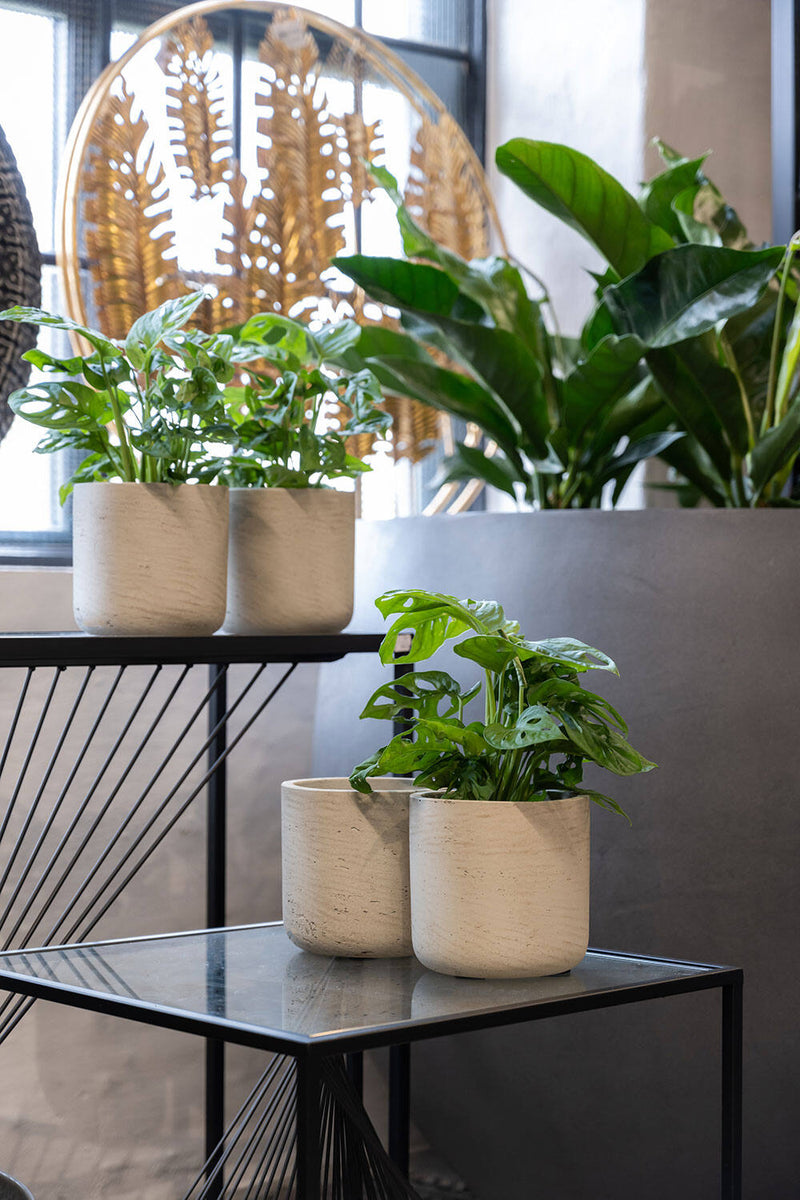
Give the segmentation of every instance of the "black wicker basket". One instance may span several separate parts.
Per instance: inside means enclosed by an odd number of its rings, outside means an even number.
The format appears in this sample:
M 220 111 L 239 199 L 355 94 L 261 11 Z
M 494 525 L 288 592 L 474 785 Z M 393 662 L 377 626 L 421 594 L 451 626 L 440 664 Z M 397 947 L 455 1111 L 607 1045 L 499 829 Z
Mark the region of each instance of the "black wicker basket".
M 0 127 L 0 311 L 13 305 L 38 306 L 41 301 L 41 261 L 30 208 L 15 159 L 3 132 Z M 34 326 L 2 321 L 0 325 L 0 438 L 5 436 L 14 416 L 6 401 L 11 392 L 25 383 L 31 368 L 20 356 L 35 345 L 38 330 Z

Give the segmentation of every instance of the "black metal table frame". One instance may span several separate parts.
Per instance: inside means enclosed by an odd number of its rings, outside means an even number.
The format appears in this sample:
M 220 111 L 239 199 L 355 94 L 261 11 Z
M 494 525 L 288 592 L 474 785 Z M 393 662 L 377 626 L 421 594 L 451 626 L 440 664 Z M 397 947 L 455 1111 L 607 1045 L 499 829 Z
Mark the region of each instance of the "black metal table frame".
M 271 694 L 278 692 L 298 664 L 334 662 L 352 653 L 376 653 L 383 637 L 379 634 L 346 633 L 330 635 L 266 636 L 162 637 L 100 637 L 68 632 L 26 634 L 0 634 L 0 668 L 52 668 L 155 665 L 208 666 L 211 693 L 208 705 L 206 891 L 206 922 L 209 927 L 225 926 L 226 918 L 227 820 L 227 668 L 234 664 L 285 664 L 289 667 Z M 205 1099 L 207 1172 L 213 1173 L 216 1150 L 224 1133 L 224 1043 L 213 1038 L 207 1042 Z M 413 668 L 395 667 L 397 677 Z M 400 646 L 400 652 L 410 644 L 410 638 Z M 351 1061 L 351 1070 L 358 1072 L 358 1064 Z
M 297 1200 L 323 1200 L 320 1189 L 321 1097 L 324 1060 L 343 1055 L 356 1056 L 371 1048 L 390 1047 L 395 1053 L 390 1091 L 394 1125 L 391 1133 L 390 1156 L 398 1166 L 407 1165 L 408 1143 L 408 1073 L 411 1042 L 486 1029 L 719 988 L 722 996 L 721 1081 L 721 1200 L 741 1200 L 742 1120 L 742 1002 L 743 974 L 742 969 L 593 949 L 596 955 L 696 969 L 698 974 L 543 1001 L 531 1005 L 499 1010 L 493 1008 L 415 1023 L 374 1027 L 367 1032 L 317 1034 L 312 1038 L 250 1027 L 234 1026 L 212 1015 L 196 1016 L 141 1001 L 116 997 L 29 978 L 4 976 L 2 987 L 28 996 L 43 998 L 75 1007 L 200 1036 L 220 1044 L 227 1042 L 290 1056 L 297 1063 Z M 120 939 L 121 944 L 161 939 Z

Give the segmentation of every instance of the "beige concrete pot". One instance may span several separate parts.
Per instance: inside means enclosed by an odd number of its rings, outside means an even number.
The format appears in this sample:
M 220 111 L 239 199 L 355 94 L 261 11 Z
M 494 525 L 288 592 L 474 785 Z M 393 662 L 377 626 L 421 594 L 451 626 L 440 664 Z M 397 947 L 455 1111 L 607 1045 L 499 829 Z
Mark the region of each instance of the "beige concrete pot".
M 353 610 L 355 495 L 330 489 L 232 488 L 230 500 L 230 532 L 228 566 L 228 606 L 225 618 L 225 632 L 236 634 L 323 634 L 339 632 L 349 623 Z
M 365 958 L 405 957 L 412 953 L 409 889 L 408 828 L 409 797 L 414 785 L 411 779 L 383 777 L 370 780 L 374 792 L 364 795 L 354 790 L 345 778 L 292 780 L 282 783 L 282 820 L 283 918 L 287 934 L 297 947 L 318 954 Z
M 589 904 L 590 799 L 584 796 L 542 802 L 512 803 L 453 799 L 417 792 L 410 801 L 410 861 L 413 950 L 425 967 L 446 974 L 477 978 L 511 978 L 550 975 L 570 969 L 582 959 L 588 946 Z
M 73 608 L 76 622 L 85 632 L 98 635 L 135 635 L 198 636 L 214 633 L 223 623 L 226 599 L 228 488 L 208 485 L 153 483 L 93 483 L 76 484 L 73 505 Z

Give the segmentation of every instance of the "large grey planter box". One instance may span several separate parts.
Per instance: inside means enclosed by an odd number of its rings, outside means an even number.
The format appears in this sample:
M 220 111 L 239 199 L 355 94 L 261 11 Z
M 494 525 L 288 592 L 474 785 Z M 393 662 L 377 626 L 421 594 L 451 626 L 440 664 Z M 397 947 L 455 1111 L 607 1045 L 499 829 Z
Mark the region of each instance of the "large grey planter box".
M 359 524 L 355 629 L 383 627 L 371 599 L 383 589 L 408 585 L 501 599 L 531 637 L 572 634 L 609 652 L 620 666 L 621 679 L 593 678 L 630 721 L 632 742 L 661 767 L 649 776 L 613 782 L 613 793 L 633 817 L 633 827 L 597 810 L 593 818 L 592 943 L 613 948 L 745 967 L 745 1196 L 750 1200 L 785 1200 L 799 1193 L 800 1047 L 796 1032 L 800 896 L 800 621 L 800 516 L 792 511 L 650 511 L 477 515 Z M 414 1115 L 433 1144 L 483 1200 L 707 1200 L 718 1193 L 719 1001 L 710 993 L 415 1046 L 413 1057 Z M 324 668 L 318 703 L 315 774 L 344 774 L 380 740 L 383 724 L 352 721 L 386 668 L 348 662 Z

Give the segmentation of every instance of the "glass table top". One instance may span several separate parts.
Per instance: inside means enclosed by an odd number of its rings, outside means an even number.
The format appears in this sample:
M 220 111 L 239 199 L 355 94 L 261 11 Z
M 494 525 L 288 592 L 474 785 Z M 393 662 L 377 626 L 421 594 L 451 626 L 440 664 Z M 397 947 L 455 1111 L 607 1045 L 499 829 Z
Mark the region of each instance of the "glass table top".
M 425 970 L 415 959 L 362 960 L 321 957 L 301 951 L 290 942 L 281 923 L 0 953 L 0 988 L 174 1028 L 213 1033 L 228 1040 L 296 1053 L 314 1044 L 333 1052 L 528 1019 L 549 1010 L 572 1011 L 608 1002 L 608 993 L 617 993 L 612 1001 L 641 998 L 639 988 L 664 994 L 715 985 L 722 968 L 592 951 L 570 973 L 546 978 L 502 981 L 455 978 Z

